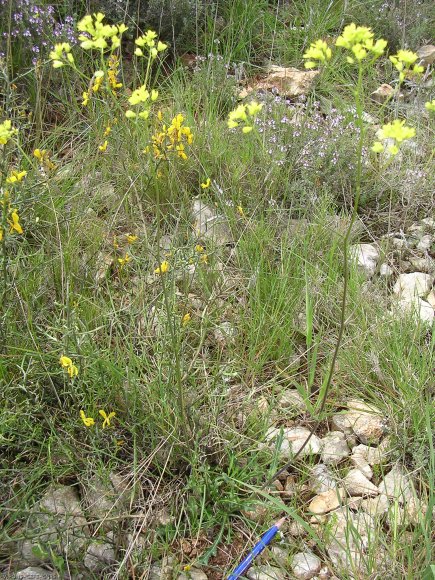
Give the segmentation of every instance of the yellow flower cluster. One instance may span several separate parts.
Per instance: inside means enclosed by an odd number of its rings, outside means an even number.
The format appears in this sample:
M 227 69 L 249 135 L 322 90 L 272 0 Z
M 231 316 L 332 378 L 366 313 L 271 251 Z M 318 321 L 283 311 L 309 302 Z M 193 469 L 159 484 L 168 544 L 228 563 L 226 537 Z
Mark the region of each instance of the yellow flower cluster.
M 23 234 L 23 229 L 20 223 L 20 219 L 17 208 L 12 208 L 8 189 L 3 192 L 3 197 L 4 198 L 0 199 L 0 204 L 4 218 L 9 226 L 9 234 L 14 234 L 15 233 L 21 235 Z M 0 225 L 0 242 L 3 240 L 5 233 L 2 227 Z M 20 172 L 19 175 L 26 174 L 26 172 Z M 12 172 L 11 175 L 12 175 L 18 172 Z M 16 183 L 16 180 L 12 183 Z M 22 177 L 19 181 L 21 181 Z M 1 219 L 1 213 L 0 216 Z
M 399 78 L 401 82 L 408 76 L 416 75 L 420 74 L 424 71 L 424 67 L 417 64 L 415 64 L 418 58 L 417 54 L 411 51 L 407 50 L 398 50 L 397 54 L 389 57 L 390 60 L 394 66 L 399 72 Z
M 242 124 L 242 132 L 246 134 L 252 131 L 253 127 L 253 123 L 255 118 L 259 113 L 262 109 L 263 105 L 255 101 L 252 101 L 248 104 L 241 104 L 234 110 L 229 113 L 228 121 L 227 123 L 229 128 L 235 128 Z
M 353 57 L 347 56 L 347 62 L 352 63 L 363 60 L 370 54 L 376 58 L 380 57 L 384 52 L 388 42 L 382 38 L 374 42 L 374 34 L 370 28 L 355 25 L 355 23 L 352 23 L 345 27 L 342 33 L 337 39 L 335 43 L 336 46 L 345 48 L 349 50 L 353 53 Z
M 125 253 L 124 257 L 120 258 L 118 258 L 118 262 L 120 265 L 121 270 L 125 265 L 131 261 L 131 258 L 129 254 L 127 253 Z
M 10 139 L 18 132 L 17 129 L 13 128 L 12 126 L 12 122 L 9 120 L 5 120 L 4 122 L 0 123 L 0 145 L 4 145 L 7 144 Z
M 184 118 L 182 114 L 177 114 L 172 120 L 171 124 L 167 127 L 163 123 L 162 130 L 155 133 L 152 137 L 152 146 L 155 159 L 163 159 L 167 157 L 167 153 L 175 152 L 177 156 L 185 160 L 187 159 L 187 155 L 185 151 L 185 145 L 191 145 L 193 141 L 193 136 L 190 127 L 184 125 Z M 159 111 L 158 118 L 160 121 L 163 117 Z M 149 150 L 148 146 L 144 151 L 146 154 Z
M 105 15 L 100 12 L 92 15 L 87 15 L 77 24 L 77 29 L 84 34 L 80 34 L 78 38 L 81 42 L 81 47 L 86 50 L 93 49 L 97 49 L 103 51 L 108 48 L 109 38 L 111 42 L 111 51 L 117 49 L 120 45 L 120 36 L 128 29 L 124 24 L 114 25 L 104 24 L 103 22 Z
M 308 59 L 305 63 L 305 68 L 309 69 L 314 68 L 317 64 L 316 60 L 320 63 L 330 60 L 332 56 L 332 52 L 330 48 L 324 40 L 318 40 L 311 44 L 308 50 L 304 53 L 303 58 Z
M 55 44 L 54 49 L 50 52 L 49 56 L 53 63 L 53 68 L 59 68 L 63 67 L 66 63 L 74 64 L 74 58 L 71 52 L 71 47 L 69 43 L 64 42 L 62 43 Z
M 24 171 L 20 171 L 12 170 L 10 174 L 6 179 L 6 183 L 10 184 L 19 183 L 22 181 L 27 174 L 27 171 L 23 170 Z
M 158 96 L 158 91 L 153 89 L 150 93 L 147 89 L 145 84 L 134 90 L 128 100 L 129 103 L 134 106 L 139 105 L 140 104 L 143 108 L 149 99 L 153 102 L 157 100 Z M 148 119 L 150 110 L 144 107 L 143 110 L 137 113 L 131 109 L 127 110 L 125 114 L 127 118 L 131 119 L 137 117 L 144 119 Z
M 381 140 L 375 142 L 372 147 L 372 152 L 379 153 L 384 151 L 385 147 L 382 141 L 389 140 L 394 141 L 387 148 L 390 153 L 394 156 L 398 153 L 400 144 L 405 140 L 409 139 L 415 136 L 415 129 L 411 127 L 405 126 L 405 120 L 401 121 L 397 119 L 391 123 L 385 124 L 377 133 L 377 137 Z
M 110 426 L 110 420 L 116 416 L 116 412 L 111 412 L 108 414 L 103 410 L 99 410 L 99 414 L 104 419 L 102 424 L 103 430 L 106 426 Z M 86 427 L 91 427 L 95 425 L 95 420 L 91 417 L 87 417 L 84 411 L 80 409 L 80 417 Z
M 78 370 L 77 366 L 73 363 L 72 359 L 64 355 L 62 355 L 59 360 L 60 365 L 66 370 L 70 378 L 75 378 L 78 374 Z
M 108 72 L 107 70 L 109 84 L 111 88 L 113 93 L 115 93 L 117 89 L 121 88 L 123 85 L 118 79 L 120 68 L 120 63 L 119 58 L 116 54 L 112 54 L 108 61 Z
M 52 171 L 56 169 L 56 165 L 51 161 L 49 152 L 46 149 L 42 150 L 38 148 L 33 151 L 34 158 L 35 157 L 39 162 L 41 167 L 47 171 Z
M 143 48 L 147 49 L 152 59 L 157 57 L 158 53 L 163 52 L 167 48 L 166 44 L 160 41 L 156 43 L 157 33 L 149 29 L 145 34 L 139 37 L 135 41 L 136 47 L 134 55 L 142 57 L 144 55 Z
M 84 107 L 88 105 L 91 92 L 96 93 L 100 90 L 104 77 L 104 71 L 100 70 L 94 71 L 94 73 L 90 82 L 88 91 L 82 92 L 82 103 L 81 103 Z
M 20 223 L 20 218 L 17 209 L 9 209 L 7 213 L 8 213 L 7 222 L 10 228 L 9 233 L 16 233 L 22 236 L 23 232 L 23 229 Z M 0 241 L 2 241 L 4 236 L 4 232 L 2 227 L 0 225 Z
M 430 112 L 435 112 L 435 98 L 434 100 L 426 102 L 425 104 L 425 108 Z
M 155 274 L 159 274 L 160 275 L 164 274 L 168 272 L 170 268 L 170 265 L 168 261 L 164 260 L 154 271 Z

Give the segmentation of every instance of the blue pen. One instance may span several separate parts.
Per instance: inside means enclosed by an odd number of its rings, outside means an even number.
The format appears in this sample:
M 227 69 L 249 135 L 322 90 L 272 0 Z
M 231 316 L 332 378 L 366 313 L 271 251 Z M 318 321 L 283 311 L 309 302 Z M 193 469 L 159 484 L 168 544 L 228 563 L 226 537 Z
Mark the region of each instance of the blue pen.
M 282 518 L 277 522 L 261 537 L 260 541 L 256 544 L 252 550 L 246 557 L 237 567 L 227 580 L 236 580 L 246 572 L 251 565 L 253 561 L 270 543 L 277 533 L 284 522 L 286 518 Z

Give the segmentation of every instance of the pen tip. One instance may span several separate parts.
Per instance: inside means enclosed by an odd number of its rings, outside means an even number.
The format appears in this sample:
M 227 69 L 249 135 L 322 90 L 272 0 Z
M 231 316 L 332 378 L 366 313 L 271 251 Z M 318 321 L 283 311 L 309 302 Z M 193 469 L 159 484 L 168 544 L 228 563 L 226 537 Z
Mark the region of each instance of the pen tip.
M 281 519 L 277 521 L 275 525 L 276 525 L 276 527 L 280 528 L 285 521 L 286 519 L 286 517 L 282 517 Z

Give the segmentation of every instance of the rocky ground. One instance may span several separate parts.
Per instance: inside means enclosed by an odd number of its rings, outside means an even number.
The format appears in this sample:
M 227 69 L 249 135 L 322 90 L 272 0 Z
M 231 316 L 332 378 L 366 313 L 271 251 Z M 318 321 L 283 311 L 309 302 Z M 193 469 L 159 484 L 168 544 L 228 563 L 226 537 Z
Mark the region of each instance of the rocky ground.
M 253 498 L 252 509 L 243 514 L 264 530 L 275 517 L 288 513 L 285 506 L 304 505 L 304 519 L 289 517 L 280 535 L 273 545 L 246 575 L 251 580 L 279 580 L 287 578 L 316 579 L 351 577 L 368 577 L 376 570 L 376 577 L 388 578 L 388 556 L 383 543 L 392 529 L 412 530 L 426 514 L 428 507 L 410 472 L 401 463 L 391 462 L 389 447 L 390 425 L 379 409 L 361 400 L 354 399 L 343 402 L 340 410 L 331 416 L 311 439 L 300 459 L 309 465 L 302 473 L 297 470 L 282 473 L 268 491 L 274 502 Z M 144 557 L 147 544 L 142 533 L 151 526 L 172 525 L 173 519 L 164 510 L 151 513 L 129 477 L 112 472 L 104 479 L 97 477 L 85 483 L 51 486 L 31 509 L 9 544 L 10 566 L 2 578 L 29 579 L 111 577 L 112 572 L 131 558 Z M 435 221 L 429 216 L 406 230 L 385 236 L 376 242 L 352 245 L 351 254 L 366 279 L 367 291 L 378 280 L 385 279 L 390 309 L 384 315 L 394 317 L 413 312 L 416 324 L 430 324 L 434 319 L 435 297 L 433 286 L 435 275 Z M 304 400 L 296 389 L 283 391 L 274 409 L 265 397 L 258 398 L 256 404 L 273 422 L 259 448 L 269 448 L 279 455 L 279 465 L 286 463 L 301 447 L 309 432 L 308 410 Z M 147 555 L 150 580 L 189 579 L 202 580 L 221 578 L 213 567 L 182 566 L 175 556 L 154 561 Z M 212 209 L 195 201 L 196 230 L 222 244 L 228 243 L 229 230 L 225 220 Z M 225 566 L 234 566 L 238 557 L 229 552 Z M 219 339 L 225 341 L 232 333 L 232 328 L 224 328 Z M 83 571 L 70 575 L 68 562 Z M 251 538 L 240 546 L 241 554 L 256 538 Z M 57 570 L 52 569 L 53 560 L 59 564 Z

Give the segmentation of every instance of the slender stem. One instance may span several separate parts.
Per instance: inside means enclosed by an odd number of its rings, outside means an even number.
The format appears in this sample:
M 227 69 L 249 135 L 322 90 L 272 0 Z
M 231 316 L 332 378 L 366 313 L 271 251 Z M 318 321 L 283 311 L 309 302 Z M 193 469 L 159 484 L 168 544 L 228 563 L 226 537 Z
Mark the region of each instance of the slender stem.
M 185 403 L 183 387 L 183 379 L 181 371 L 180 350 L 179 339 L 178 339 L 174 321 L 170 307 L 169 300 L 168 290 L 165 279 L 165 274 L 160 274 L 161 279 L 164 299 L 171 339 L 175 360 L 175 375 L 177 387 L 177 391 L 179 412 L 181 416 L 181 427 L 186 443 L 189 439 L 191 427 L 190 422 L 190 418 L 186 412 L 186 408 Z M 159 264 L 161 264 L 160 253 L 161 227 L 160 229 L 160 195 L 159 188 L 157 188 L 156 206 L 157 228 L 157 259 Z
M 265 483 L 263 487 L 269 486 L 272 482 L 291 466 L 301 454 L 313 436 L 321 425 L 322 418 L 322 414 L 325 408 L 335 369 L 337 359 L 345 329 L 347 297 L 348 293 L 349 263 L 349 242 L 354 224 L 358 214 L 358 210 L 361 193 L 362 167 L 362 157 L 365 135 L 365 131 L 363 117 L 363 99 L 364 95 L 363 86 L 363 67 L 360 61 L 358 72 L 358 79 L 355 94 L 355 98 L 357 119 L 356 123 L 359 130 L 359 136 L 356 150 L 357 158 L 357 162 L 355 180 L 355 195 L 351 217 L 350 221 L 343 240 L 343 288 L 341 302 L 339 326 L 339 330 L 327 376 L 324 389 L 318 412 L 318 419 L 311 429 L 309 434 L 301 447 L 291 460 L 278 471 Z

